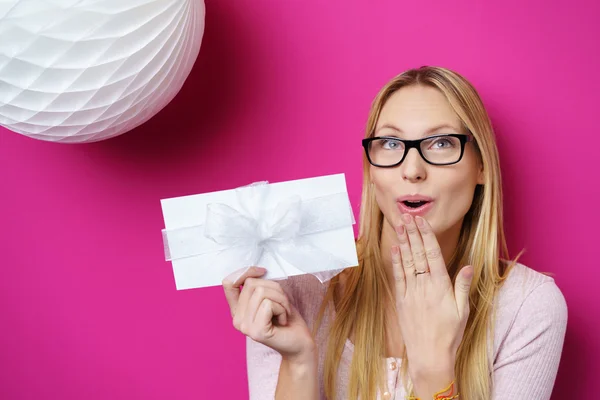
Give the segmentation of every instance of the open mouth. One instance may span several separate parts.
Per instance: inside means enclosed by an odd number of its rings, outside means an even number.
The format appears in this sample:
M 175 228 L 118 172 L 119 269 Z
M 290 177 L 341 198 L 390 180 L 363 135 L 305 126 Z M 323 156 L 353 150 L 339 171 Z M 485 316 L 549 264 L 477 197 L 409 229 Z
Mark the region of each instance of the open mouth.
M 415 209 L 420 207 L 428 203 L 427 201 L 403 201 L 402 203 L 409 208 L 411 208 Z

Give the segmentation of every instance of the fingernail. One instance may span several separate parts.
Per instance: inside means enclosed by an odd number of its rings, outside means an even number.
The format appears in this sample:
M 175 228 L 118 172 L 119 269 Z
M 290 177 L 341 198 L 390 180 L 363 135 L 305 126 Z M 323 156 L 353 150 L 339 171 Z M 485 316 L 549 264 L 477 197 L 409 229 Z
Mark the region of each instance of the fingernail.
M 411 222 L 411 216 L 408 214 L 403 214 L 403 216 L 402 217 L 404 222 L 408 224 L 409 223 Z
M 416 216 L 415 219 L 417 224 L 420 228 L 424 228 L 425 226 L 424 219 L 422 217 L 418 216 Z
M 396 231 L 398 235 L 403 235 L 405 230 L 405 229 L 404 225 L 400 225 L 396 227 Z
M 465 270 L 464 274 L 465 278 L 470 279 L 471 279 L 474 273 L 474 270 L 472 266 L 469 266 L 465 268 Z

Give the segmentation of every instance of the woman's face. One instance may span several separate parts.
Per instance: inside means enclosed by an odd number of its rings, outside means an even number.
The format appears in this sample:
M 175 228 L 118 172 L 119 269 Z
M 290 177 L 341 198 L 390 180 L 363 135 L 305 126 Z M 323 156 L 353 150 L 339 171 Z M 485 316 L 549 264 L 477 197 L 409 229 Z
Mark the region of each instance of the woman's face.
M 453 231 L 458 235 L 464 217 L 470 208 L 476 185 L 484 183 L 480 162 L 472 143 L 467 143 L 461 161 L 453 165 L 439 166 L 428 164 L 414 148 L 410 150 L 401 164 L 391 168 L 370 167 L 370 175 L 377 202 L 387 222 L 384 231 L 396 225 L 401 215 L 408 212 L 409 207 L 400 200 L 404 196 L 416 195 L 430 198 L 431 202 L 422 211 L 411 209 L 410 214 L 423 216 L 431 225 L 438 238 Z M 374 136 L 392 136 L 404 139 L 418 139 L 434 135 L 451 133 L 458 134 L 464 133 L 461 122 L 442 93 L 433 87 L 414 85 L 402 88 L 394 93 L 384 105 L 377 123 Z

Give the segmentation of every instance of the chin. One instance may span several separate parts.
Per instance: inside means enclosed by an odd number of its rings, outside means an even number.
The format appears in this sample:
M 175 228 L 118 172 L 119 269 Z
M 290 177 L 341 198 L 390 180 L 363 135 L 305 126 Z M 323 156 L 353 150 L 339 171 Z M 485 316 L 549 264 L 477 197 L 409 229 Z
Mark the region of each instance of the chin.
M 436 223 L 435 219 L 430 219 L 425 216 L 425 218 L 430 225 L 435 235 L 438 236 L 442 233 L 443 233 L 444 229 L 442 228 L 441 230 L 438 223 Z
M 441 220 L 437 218 L 434 215 L 430 216 L 423 216 L 427 221 L 431 227 L 434 233 L 438 238 L 443 235 L 452 230 L 453 224 L 449 221 Z

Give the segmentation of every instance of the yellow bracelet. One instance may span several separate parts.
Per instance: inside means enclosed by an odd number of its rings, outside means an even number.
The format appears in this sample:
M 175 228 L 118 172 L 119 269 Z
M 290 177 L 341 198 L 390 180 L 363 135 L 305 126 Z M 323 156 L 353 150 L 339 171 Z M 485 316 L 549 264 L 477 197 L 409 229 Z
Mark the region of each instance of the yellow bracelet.
M 441 400 L 452 399 L 451 397 L 447 397 L 454 395 L 454 389 L 455 381 L 452 381 L 449 386 L 445 389 L 434 394 L 433 396 L 434 400 Z M 450 390 L 450 393 L 446 396 L 442 395 L 445 393 L 449 392 Z
M 445 389 L 434 394 L 433 396 L 433 400 L 452 400 L 459 399 L 459 395 L 458 393 L 454 395 L 453 396 L 455 380 L 454 382 L 453 380 L 450 385 Z M 406 399 L 408 400 L 420 400 L 420 398 L 411 396 Z M 449 395 L 444 396 L 443 393 L 449 392 L 447 391 L 451 391 Z

